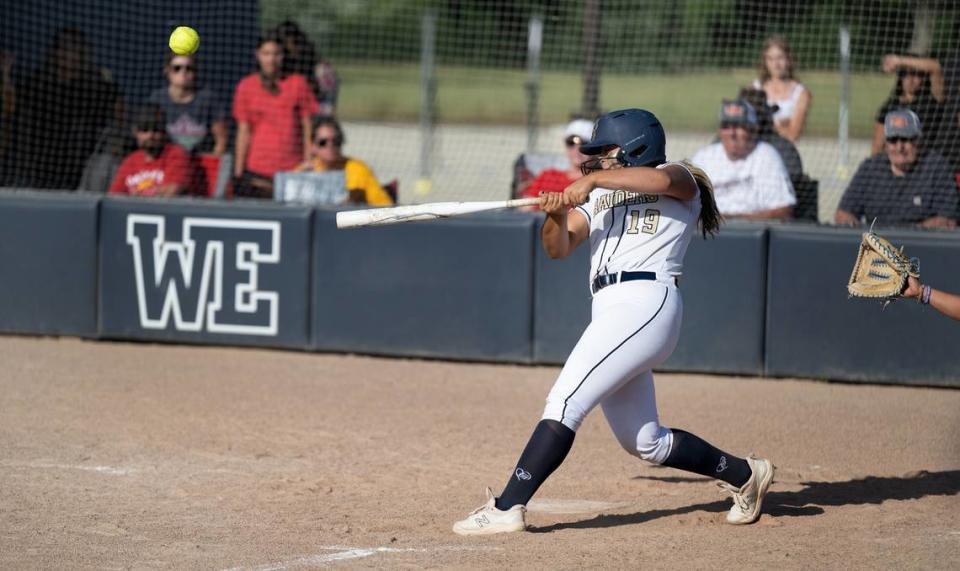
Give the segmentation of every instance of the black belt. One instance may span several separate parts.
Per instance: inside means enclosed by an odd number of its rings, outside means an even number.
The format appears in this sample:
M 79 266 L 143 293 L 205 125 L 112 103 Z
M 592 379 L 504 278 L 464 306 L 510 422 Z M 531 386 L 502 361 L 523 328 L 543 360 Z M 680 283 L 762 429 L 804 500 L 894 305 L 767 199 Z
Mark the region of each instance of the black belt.
M 637 280 L 645 280 L 656 281 L 657 277 L 655 272 L 643 271 L 624 271 L 618 273 L 597 275 L 592 282 L 592 290 L 594 294 L 605 287 L 622 282 Z

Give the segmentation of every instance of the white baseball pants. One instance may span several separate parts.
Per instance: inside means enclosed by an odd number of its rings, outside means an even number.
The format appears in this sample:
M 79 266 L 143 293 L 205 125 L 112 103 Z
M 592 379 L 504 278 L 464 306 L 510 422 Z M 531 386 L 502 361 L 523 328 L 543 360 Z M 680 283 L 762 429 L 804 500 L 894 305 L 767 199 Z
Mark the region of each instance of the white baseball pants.
M 682 300 L 672 280 L 658 281 L 637 280 L 611 285 L 597 292 L 593 299 L 592 320 L 568 358 L 556 382 L 548 396 L 543 418 L 555 420 L 576 431 L 586 416 L 597 404 L 601 404 L 610 427 L 620 443 L 629 453 L 651 462 L 662 463 L 669 455 L 672 443 L 672 432 L 659 424 L 652 369 L 665 361 L 675 348 L 679 335 L 682 316 Z

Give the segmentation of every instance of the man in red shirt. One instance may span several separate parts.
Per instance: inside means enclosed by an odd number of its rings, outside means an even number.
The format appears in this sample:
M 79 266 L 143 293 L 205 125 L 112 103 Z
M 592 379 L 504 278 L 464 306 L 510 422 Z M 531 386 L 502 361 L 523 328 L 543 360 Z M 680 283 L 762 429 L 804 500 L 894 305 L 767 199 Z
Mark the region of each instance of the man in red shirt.
M 133 120 L 133 132 L 139 148 L 127 156 L 121 164 L 109 189 L 110 194 L 125 194 L 143 196 L 171 196 L 195 192 L 195 170 L 190 156 L 183 148 L 167 141 L 165 113 L 160 105 L 150 104 L 139 110 Z
M 239 179 L 234 193 L 238 196 L 250 196 L 268 198 L 272 197 L 272 178 L 278 171 L 290 171 L 309 158 L 311 146 L 310 117 L 319 111 L 318 103 L 305 77 L 298 74 L 284 75 L 282 67 L 284 55 L 282 42 L 276 32 L 270 32 L 259 39 L 256 54 L 258 70 L 240 81 L 235 91 L 233 103 L 233 114 L 237 124 L 237 135 L 235 149 L 234 175 Z
M 587 157 L 579 152 L 580 145 L 589 143 L 592 135 L 593 123 L 584 119 L 576 119 L 568 124 L 564 133 L 564 142 L 569 163 L 569 167 L 565 170 L 555 169 L 548 169 L 541 172 L 522 193 L 521 197 L 536 197 L 543 192 L 561 192 L 568 186 L 582 177 L 580 166 Z

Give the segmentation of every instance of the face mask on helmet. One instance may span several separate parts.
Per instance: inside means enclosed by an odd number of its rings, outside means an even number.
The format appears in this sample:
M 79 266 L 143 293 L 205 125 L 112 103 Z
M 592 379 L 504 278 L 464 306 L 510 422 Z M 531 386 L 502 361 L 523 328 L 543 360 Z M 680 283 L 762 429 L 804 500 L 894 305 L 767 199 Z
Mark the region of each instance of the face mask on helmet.
M 618 168 L 624 166 L 629 166 L 622 161 L 623 153 L 616 147 L 612 147 L 600 155 L 589 158 L 582 162 L 580 167 L 581 173 L 585 176 L 589 174 L 600 170 Z

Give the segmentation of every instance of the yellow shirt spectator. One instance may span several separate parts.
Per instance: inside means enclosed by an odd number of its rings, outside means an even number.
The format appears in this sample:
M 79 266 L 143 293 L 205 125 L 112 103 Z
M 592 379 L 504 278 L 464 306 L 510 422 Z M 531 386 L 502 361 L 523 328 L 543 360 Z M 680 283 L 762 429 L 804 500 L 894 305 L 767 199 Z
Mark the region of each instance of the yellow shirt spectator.
M 351 193 L 351 200 L 354 200 L 355 192 L 361 192 L 365 203 L 376 206 L 386 206 L 394 204 L 391 197 L 381 186 L 369 166 L 360 160 L 347 157 L 343 157 L 343 169 L 345 173 L 345 181 L 347 190 Z M 299 166 L 296 170 L 300 172 L 325 172 L 338 169 L 330 167 L 320 159 L 315 158 Z

